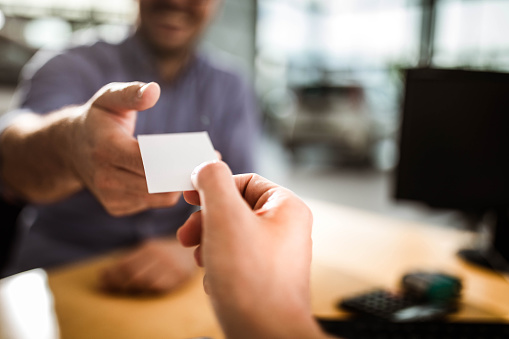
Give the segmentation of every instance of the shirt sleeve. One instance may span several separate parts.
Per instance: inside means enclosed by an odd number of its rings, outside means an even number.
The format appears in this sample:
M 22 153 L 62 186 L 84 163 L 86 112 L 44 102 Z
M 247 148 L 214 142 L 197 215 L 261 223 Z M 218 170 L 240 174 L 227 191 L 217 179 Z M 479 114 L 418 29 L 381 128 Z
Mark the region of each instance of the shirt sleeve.
M 12 123 L 17 116 L 26 113 L 46 114 L 67 106 L 85 103 L 94 92 L 89 86 L 85 86 L 86 81 L 90 82 L 90 75 L 94 75 L 79 54 L 70 52 L 58 53 L 41 50 L 24 66 L 19 84 L 14 95 L 15 99 L 11 110 L 0 118 L 0 136 Z M 2 180 L 0 180 L 0 195 L 4 190 Z M 0 159 L 0 166 L 2 166 L 2 159 Z
M 37 54 L 25 67 L 23 71 L 20 85 L 18 89 L 19 104 L 20 108 L 40 114 L 45 114 L 62 108 L 71 105 L 83 104 L 90 98 L 91 94 L 86 84 L 91 72 L 89 65 L 85 58 L 75 51 L 69 51 L 55 55 L 42 51 Z
M 13 102 L 9 111 L 0 118 L 0 136 L 19 114 L 28 113 L 45 114 L 68 106 L 85 103 L 95 92 L 91 81 L 96 71 L 78 51 L 68 51 L 60 53 L 40 50 L 23 68 L 18 86 L 13 97 Z
M 237 78 L 237 82 L 232 87 L 236 89 L 229 93 L 237 93 L 234 95 L 230 95 L 228 99 L 230 103 L 224 124 L 226 127 L 223 134 L 225 140 L 224 144 L 226 145 L 222 151 L 223 160 L 228 164 L 234 174 L 256 172 L 257 147 L 260 136 L 260 125 L 261 116 L 258 104 L 253 89 L 245 82 Z

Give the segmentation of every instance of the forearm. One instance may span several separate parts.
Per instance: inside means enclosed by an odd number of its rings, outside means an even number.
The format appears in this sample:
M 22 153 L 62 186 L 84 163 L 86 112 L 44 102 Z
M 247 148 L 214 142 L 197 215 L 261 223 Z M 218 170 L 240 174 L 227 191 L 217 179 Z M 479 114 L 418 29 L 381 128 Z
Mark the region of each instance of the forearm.
M 252 338 L 291 339 L 323 339 L 332 338 L 323 333 L 316 322 L 312 319 L 311 315 L 304 312 L 297 311 L 286 314 L 280 314 L 278 310 L 270 309 L 266 309 L 263 315 L 258 312 L 252 312 L 258 315 L 246 313 L 242 316 L 236 312 L 230 316 L 219 317 L 226 335 L 227 339 L 235 339 L 240 338 L 247 339 Z
M 3 184 L 6 189 L 13 191 L 22 198 L 29 201 L 40 203 L 48 203 L 65 197 L 77 191 L 83 187 L 82 183 L 77 177 L 71 165 L 71 156 L 73 152 L 72 140 L 76 118 L 80 113 L 80 106 L 75 106 L 44 116 L 33 114 L 23 114 L 16 118 L 6 130 L 2 133 L 0 141 L 0 154 L 2 161 L 1 175 Z
M 282 290 L 278 288 L 263 291 L 249 288 L 249 282 L 242 283 L 239 279 L 234 285 L 228 286 L 219 294 L 212 296 L 212 303 L 227 338 L 232 339 L 242 338 L 247 339 L 263 338 L 278 339 L 321 339 L 330 338 L 322 332 L 318 324 L 313 318 L 308 298 L 303 298 L 302 293 L 291 293 L 290 289 Z M 213 284 L 214 282 L 209 280 L 205 282 L 206 290 L 208 283 Z M 275 286 L 282 286 L 280 283 Z M 293 283 L 289 280 L 288 284 Z

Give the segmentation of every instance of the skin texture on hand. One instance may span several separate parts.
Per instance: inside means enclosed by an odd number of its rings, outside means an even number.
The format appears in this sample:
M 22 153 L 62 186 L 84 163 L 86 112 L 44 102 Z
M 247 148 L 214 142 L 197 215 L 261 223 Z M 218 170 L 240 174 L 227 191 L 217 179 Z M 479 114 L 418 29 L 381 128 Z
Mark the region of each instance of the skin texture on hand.
M 100 272 L 100 278 L 101 286 L 104 290 L 115 293 L 140 294 L 159 294 L 169 292 L 177 288 L 193 276 L 197 272 L 197 267 L 194 261 L 192 251 L 181 246 L 179 242 L 174 238 L 167 239 L 163 238 L 151 239 L 145 241 L 132 250 L 126 253 L 111 266 L 106 268 Z
M 133 136 L 135 126 L 137 111 L 148 109 L 156 103 L 160 94 L 160 87 L 155 83 L 112 83 L 102 88 L 87 104 L 86 113 L 79 116 L 75 125 L 73 167 L 81 180 L 103 205 L 109 213 L 115 216 L 122 216 L 136 213 L 150 208 L 167 207 L 175 205 L 180 197 L 180 193 L 148 194 L 142 161 L 138 143 Z
M 31 113 L 23 114 L 14 119 L 1 135 L 0 150 L 2 162 L 1 175 L 2 183 L 12 196 L 20 200 L 39 203 L 50 203 L 66 197 L 83 188 L 83 184 L 77 178 L 70 165 L 67 155 L 72 153 L 71 145 L 72 133 L 72 122 L 77 115 L 81 114 L 82 110 L 80 106 L 66 107 L 59 111 L 43 116 Z
M 45 116 L 33 114 L 23 114 L 8 127 L 2 135 L 0 146 L 3 161 L 2 178 L 6 186 L 28 201 L 40 203 L 50 203 L 65 198 L 83 188 L 88 188 L 112 216 L 125 216 L 153 208 L 175 206 L 182 193 L 170 193 L 148 194 L 141 156 L 137 140 L 133 136 L 136 121 L 137 111 L 148 109 L 156 103 L 160 94 L 160 87 L 155 83 L 111 83 L 99 90 L 85 105 L 69 107 Z
M 202 210 L 193 214 L 178 231 L 178 237 L 184 246 L 198 246 L 195 252 L 195 258 L 205 269 L 206 274 L 204 285 L 211 298 L 215 311 L 228 338 L 316 338 L 325 337 L 311 316 L 309 284 L 311 253 L 311 234 L 312 216 L 308 207 L 293 193 L 255 174 L 232 176 L 226 164 L 217 161 L 199 168 L 193 176 L 193 183 L 198 192 L 185 192 L 184 197 L 189 203 L 202 206 Z

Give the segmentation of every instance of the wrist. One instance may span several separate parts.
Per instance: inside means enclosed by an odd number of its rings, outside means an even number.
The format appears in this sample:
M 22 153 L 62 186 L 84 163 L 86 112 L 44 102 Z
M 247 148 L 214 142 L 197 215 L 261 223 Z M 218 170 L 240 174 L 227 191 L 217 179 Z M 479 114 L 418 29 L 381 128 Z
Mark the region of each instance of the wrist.
M 67 130 L 70 124 L 69 116 L 72 110 L 71 108 L 43 116 L 31 113 L 22 114 L 12 121 L 11 125 L 5 129 L 2 135 L 2 151 L 3 161 L 2 176 L 6 185 L 17 192 L 26 200 L 39 203 L 46 203 L 54 201 L 75 192 L 82 187 L 70 171 L 68 165 L 69 131 Z
M 82 106 L 77 106 L 66 112 L 65 121 L 61 129 L 61 138 L 65 145 L 65 146 L 61 148 L 60 158 L 64 160 L 64 165 L 68 172 L 76 182 L 83 186 L 83 182 L 81 177 L 79 174 L 79 161 L 82 156 L 80 150 L 80 144 L 82 145 L 85 141 L 85 135 L 83 135 L 84 127 L 84 115 L 82 114 L 83 110 Z
M 314 339 L 327 338 L 318 325 L 310 316 L 300 319 L 297 318 L 284 320 L 269 313 L 266 318 L 250 319 L 247 321 L 234 321 L 228 326 L 222 326 L 227 339 L 253 339 L 260 338 L 283 339 Z
M 266 304 L 252 303 L 250 305 L 236 306 L 222 304 L 222 305 L 215 308 L 224 331 L 227 338 L 232 339 L 242 338 L 244 339 L 265 338 L 284 339 L 288 338 L 297 339 L 308 339 L 327 338 L 321 330 L 318 324 L 314 319 L 309 308 L 306 304 L 294 305 L 278 303 L 276 307 L 271 307 Z

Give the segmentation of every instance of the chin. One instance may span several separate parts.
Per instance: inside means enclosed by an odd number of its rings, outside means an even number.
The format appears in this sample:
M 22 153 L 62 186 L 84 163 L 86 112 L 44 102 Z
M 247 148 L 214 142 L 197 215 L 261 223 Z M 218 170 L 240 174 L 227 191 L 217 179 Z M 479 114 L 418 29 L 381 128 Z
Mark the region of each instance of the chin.
M 195 48 L 195 43 L 194 39 L 188 37 L 178 36 L 179 34 L 176 36 L 172 34 L 168 34 L 164 35 L 157 35 L 159 36 L 152 35 L 147 41 L 151 48 L 157 55 L 164 56 L 170 56 L 178 54 L 186 53 L 190 51 Z
M 158 56 L 167 57 L 168 57 L 185 54 L 191 52 L 194 48 L 194 44 L 164 44 L 158 43 L 160 44 L 156 44 L 152 45 L 152 47 L 155 52 Z

